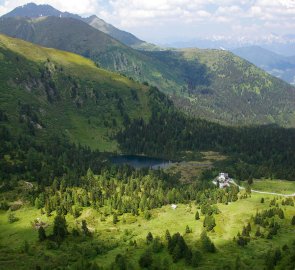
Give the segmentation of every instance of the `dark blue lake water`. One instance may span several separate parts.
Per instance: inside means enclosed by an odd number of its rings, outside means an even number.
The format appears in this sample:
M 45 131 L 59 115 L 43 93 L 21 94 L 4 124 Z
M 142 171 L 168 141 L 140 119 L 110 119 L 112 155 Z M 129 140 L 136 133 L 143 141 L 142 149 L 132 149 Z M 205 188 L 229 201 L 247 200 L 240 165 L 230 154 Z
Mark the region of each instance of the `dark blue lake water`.
M 143 156 L 127 155 L 121 155 L 117 156 L 114 156 L 110 158 L 111 162 L 118 165 L 122 165 L 126 164 L 131 166 L 137 169 L 145 168 L 158 169 L 160 168 L 163 169 L 173 164 L 171 161 L 155 158 Z

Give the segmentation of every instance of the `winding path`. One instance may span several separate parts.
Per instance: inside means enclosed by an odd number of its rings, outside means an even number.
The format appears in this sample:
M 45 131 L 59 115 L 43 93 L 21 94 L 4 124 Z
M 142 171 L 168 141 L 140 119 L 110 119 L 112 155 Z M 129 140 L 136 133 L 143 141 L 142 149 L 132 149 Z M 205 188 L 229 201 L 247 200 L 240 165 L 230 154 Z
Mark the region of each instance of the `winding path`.
M 286 197 L 295 197 L 295 193 L 291 194 L 284 194 L 272 192 L 269 192 L 259 191 L 251 189 L 251 192 L 256 193 L 262 194 L 273 195 L 281 196 Z M 234 185 L 238 187 L 240 188 L 238 189 L 246 189 L 243 187 L 238 185 L 238 183 L 237 185 L 235 181 L 231 179 L 229 182 Z

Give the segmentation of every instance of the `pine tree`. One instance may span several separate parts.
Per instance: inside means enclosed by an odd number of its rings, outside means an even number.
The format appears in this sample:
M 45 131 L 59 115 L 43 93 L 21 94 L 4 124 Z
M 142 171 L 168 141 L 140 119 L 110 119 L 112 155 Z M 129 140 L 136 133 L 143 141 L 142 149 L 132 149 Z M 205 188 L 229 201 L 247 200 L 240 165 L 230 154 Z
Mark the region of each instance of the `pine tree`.
M 185 231 L 186 234 L 191 233 L 191 230 L 187 224 Z
M 118 223 L 119 219 L 118 221 L 118 217 L 116 213 L 114 213 L 113 216 L 113 224 L 114 224 Z
M 41 203 L 39 198 L 37 197 L 35 200 L 34 204 L 37 209 L 40 209 L 41 207 Z
M 154 253 L 158 253 L 162 250 L 163 246 L 163 245 L 159 237 L 157 237 L 153 240 L 152 245 L 152 249 Z
M 171 236 L 169 230 L 167 229 L 165 234 L 165 238 L 167 242 L 171 241 Z
M 139 266 L 140 264 L 141 268 L 148 268 L 152 265 L 153 261 L 152 255 L 150 251 L 148 250 L 146 250 L 140 257 L 139 262 Z
M 118 254 L 115 259 L 115 261 L 112 266 L 111 269 L 120 269 L 124 270 L 128 269 L 128 265 L 127 261 L 126 256 L 121 255 L 123 254 Z
M 173 262 L 176 263 L 180 258 L 181 260 L 182 255 L 182 251 L 179 245 L 177 243 L 173 250 L 172 255 Z
M 53 233 L 53 235 L 58 242 L 62 241 L 66 236 L 67 234 L 67 226 L 66 222 L 65 217 L 61 215 L 57 215 L 54 220 Z
M 146 220 L 150 220 L 151 218 L 151 213 L 147 210 L 146 209 L 144 213 L 144 217 Z
M 45 230 L 41 225 L 39 229 L 38 228 L 38 233 L 39 241 L 41 241 L 41 242 L 45 240 L 46 238 L 46 234 Z
M 215 246 L 211 240 L 207 235 L 205 231 L 203 231 L 201 235 L 201 244 L 203 249 L 208 252 L 212 252 L 212 253 L 216 251 L 216 250 Z
M 51 205 L 49 201 L 46 201 L 45 206 L 45 210 L 47 217 L 50 217 L 51 215 L 52 209 Z
M 199 220 L 200 218 L 199 212 L 197 211 L 195 215 L 195 220 Z
M 191 265 L 192 263 L 192 257 L 193 255 L 191 249 L 187 248 L 184 253 L 184 258 L 187 265 Z
M 90 234 L 89 229 L 88 229 L 86 220 L 82 220 L 82 226 L 81 226 L 84 236 L 88 236 Z
M 278 215 L 280 219 L 284 219 L 285 218 L 284 211 L 281 209 L 278 210 Z
M 150 244 L 153 240 L 153 236 L 151 232 L 150 231 L 147 235 L 146 240 L 147 244 Z
M 202 258 L 202 255 L 200 251 L 193 251 L 192 254 L 191 264 L 193 267 L 197 267 L 199 265 Z
M 212 215 L 206 215 L 203 223 L 203 226 L 206 227 L 207 231 L 209 231 L 213 230 L 213 229 L 216 225 L 214 216 Z
M 246 229 L 248 233 L 251 232 L 251 224 L 248 222 Z
M 261 236 L 260 227 L 258 227 L 256 232 L 255 235 L 256 237 L 260 237 Z

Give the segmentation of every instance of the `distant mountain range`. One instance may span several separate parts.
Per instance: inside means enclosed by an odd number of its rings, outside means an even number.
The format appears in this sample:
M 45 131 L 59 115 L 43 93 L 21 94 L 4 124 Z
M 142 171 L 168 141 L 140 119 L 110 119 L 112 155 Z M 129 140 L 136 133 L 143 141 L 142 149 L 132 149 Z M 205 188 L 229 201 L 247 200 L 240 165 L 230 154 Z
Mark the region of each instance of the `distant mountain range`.
M 165 46 L 169 47 L 182 48 L 190 48 L 194 47 L 206 49 L 208 48 L 213 49 L 221 49 L 232 50 L 237 48 L 246 47 L 258 46 L 276 53 L 285 56 L 294 56 L 295 52 L 295 39 L 294 35 L 281 36 L 273 34 L 267 35 L 269 36 L 260 37 L 256 40 L 251 39 L 247 38 L 242 38 L 238 39 L 235 37 L 231 37 L 219 36 L 215 37 L 201 38 L 178 42 L 174 41 L 166 42 Z
M 48 6 L 40 6 L 29 4 L 24 7 L 20 7 L 0 18 L 0 32 L 10 36 L 26 40 L 44 46 L 76 53 L 91 59 L 100 67 L 123 74 L 129 78 L 157 86 L 160 90 L 169 95 L 178 107 L 189 114 L 209 120 L 229 125 L 262 124 L 276 123 L 285 126 L 295 126 L 295 88 L 267 74 L 253 65 L 227 51 L 221 50 L 180 49 L 144 51 L 132 48 L 125 39 L 124 44 L 105 32 L 115 28 L 105 23 L 102 28 L 100 19 L 94 16 L 84 19 L 79 18 L 69 13 L 62 13 Z M 91 25 L 97 23 L 104 32 Z M 133 38 L 132 46 L 139 40 Z M 135 36 L 129 34 L 130 39 Z
M 295 56 L 291 57 L 283 56 L 270 51 L 265 49 L 258 46 L 252 46 L 250 47 L 245 47 L 232 50 L 233 53 L 247 60 L 271 74 L 288 82 L 291 84 L 295 85 Z
M 34 3 L 30 3 L 25 5 L 18 7 L 1 17 L 3 18 L 22 17 L 35 18 L 46 17 L 50 16 L 64 18 L 73 18 L 85 22 L 95 28 L 109 35 L 115 39 L 126 45 L 139 49 L 155 49 L 157 46 L 154 45 L 141 40 L 132 34 L 121 30 L 108 23 L 94 15 L 84 18 L 78 15 L 67 12 L 62 12 L 49 5 L 38 5 Z
M 220 39 L 212 40 L 208 39 L 204 39 L 194 40 L 186 42 L 175 42 L 168 45 L 178 48 L 191 48 L 195 47 L 205 49 L 213 49 L 226 50 L 230 51 L 239 56 L 247 60 L 266 71 L 270 74 L 279 78 L 291 84 L 295 85 L 295 73 L 294 69 L 295 57 L 295 41 L 294 37 L 289 37 L 290 42 L 282 43 L 284 42 L 274 42 L 262 43 L 258 46 L 259 45 L 246 45 L 249 44 L 245 41 L 243 42 L 228 40 Z

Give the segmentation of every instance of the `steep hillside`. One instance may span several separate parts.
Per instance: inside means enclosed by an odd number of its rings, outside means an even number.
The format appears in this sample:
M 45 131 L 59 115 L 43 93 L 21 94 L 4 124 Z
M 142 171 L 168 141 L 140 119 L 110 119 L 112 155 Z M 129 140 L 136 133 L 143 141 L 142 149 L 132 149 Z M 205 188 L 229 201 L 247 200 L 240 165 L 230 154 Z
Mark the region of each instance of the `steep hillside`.
M 112 137 L 122 126 L 125 122 L 138 117 L 148 118 L 150 114 L 148 103 L 149 99 L 147 92 L 147 88 L 116 74 L 97 68 L 93 62 L 80 56 L 57 50 L 44 48 L 19 40 L 0 35 L 0 98 L 1 124 L 7 126 L 15 133 L 28 133 L 32 135 L 38 135 L 38 139 L 49 134 L 65 134 L 74 142 L 89 146 L 94 149 L 114 151 L 117 146 Z
M 142 44 L 144 42 L 128 32 L 122 31 L 118 29 L 112 25 L 107 23 L 103 20 L 94 15 L 84 19 L 84 21 L 93 27 L 105 33 L 118 40 L 124 44 L 129 46 Z
M 78 15 L 67 12 L 62 12 L 49 5 L 38 5 L 34 3 L 30 3 L 25 5 L 18 7 L 3 16 L 3 18 L 19 17 L 28 18 L 35 18 L 46 17 L 50 16 L 64 18 L 72 18 L 80 20 L 85 22 L 95 28 L 109 35 L 115 39 L 126 45 L 134 48 L 145 49 L 153 49 L 158 48 L 154 45 L 141 40 L 132 34 L 125 31 L 119 29 L 108 23 L 94 15 L 89 17 L 84 18 Z
M 181 69 L 187 81 L 187 86 L 183 94 L 187 99 L 180 98 L 179 95 L 174 95 L 173 99 L 178 107 L 184 109 L 189 113 L 205 119 L 210 119 L 225 124 L 231 123 L 235 125 L 244 124 L 256 124 L 279 123 L 285 126 L 295 126 L 295 89 L 288 84 L 267 74 L 267 73 L 248 62 L 226 51 L 217 50 L 185 49 L 172 52 L 150 52 L 148 53 L 172 66 L 181 66 L 180 63 L 186 63 Z
M 235 125 L 276 123 L 285 126 L 294 126 L 294 113 L 295 109 L 294 98 L 294 88 L 278 79 L 272 77 L 248 62 L 241 59 L 226 51 L 210 50 L 199 50 L 195 49 L 167 51 L 138 51 L 126 46 L 109 36 L 79 20 L 68 18 L 47 17 L 34 19 L 18 18 L 1 18 L 0 23 L 0 32 L 46 46 L 73 52 L 89 58 L 96 62 L 99 66 L 125 75 L 141 82 L 147 82 L 158 87 L 162 91 L 173 97 L 177 106 L 190 114 L 210 120 L 225 124 Z
M 135 50 L 126 46 L 100 31 L 79 20 L 69 18 L 43 17 L 34 19 L 20 18 L 2 18 L 0 21 L 0 32 L 10 36 L 20 38 L 43 46 L 50 47 L 73 52 L 89 58 L 96 62 L 100 66 L 104 68 L 131 76 L 135 79 L 141 81 L 147 81 L 163 89 L 175 89 L 179 91 L 182 78 L 177 78 L 175 83 L 175 78 L 170 73 L 170 67 Z
M 273 52 L 257 46 L 252 46 L 248 47 L 244 47 L 233 50 L 233 53 L 247 60 L 261 68 L 266 71 L 270 74 L 277 77 L 282 79 L 291 84 L 295 85 L 295 61 L 294 57 L 289 57 L 280 55 Z

